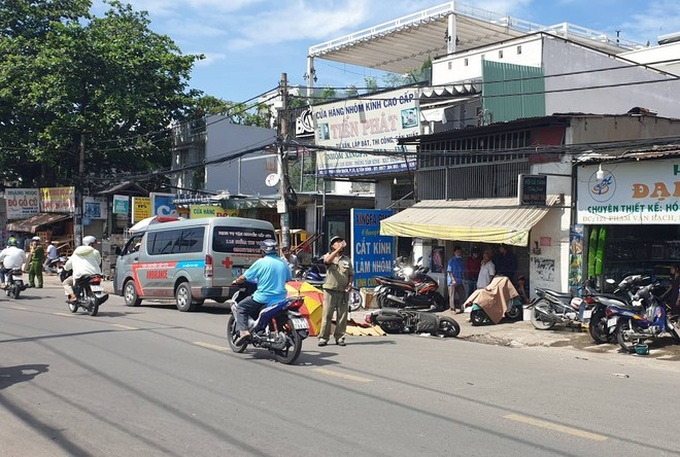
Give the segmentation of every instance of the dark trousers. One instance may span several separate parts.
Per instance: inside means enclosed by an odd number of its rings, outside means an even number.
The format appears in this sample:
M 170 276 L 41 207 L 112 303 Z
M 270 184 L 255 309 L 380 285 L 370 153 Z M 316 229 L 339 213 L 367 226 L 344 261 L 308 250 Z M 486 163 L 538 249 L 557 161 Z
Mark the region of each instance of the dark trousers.
M 260 311 L 267 305 L 255 301 L 251 295 L 237 304 L 236 327 L 236 331 L 240 332 L 248 329 L 248 317 L 256 318 Z

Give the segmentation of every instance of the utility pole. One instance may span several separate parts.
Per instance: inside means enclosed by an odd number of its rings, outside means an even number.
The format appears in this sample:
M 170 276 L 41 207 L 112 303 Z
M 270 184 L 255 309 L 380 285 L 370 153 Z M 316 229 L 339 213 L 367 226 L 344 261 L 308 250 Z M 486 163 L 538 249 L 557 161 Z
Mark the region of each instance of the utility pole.
M 80 136 L 79 160 L 77 181 L 75 184 L 75 205 L 76 203 L 74 222 L 74 248 L 80 246 L 83 234 L 82 218 L 83 200 L 83 188 L 85 165 L 85 132 L 83 131 Z
M 282 99 L 281 110 L 279 114 L 279 148 L 277 161 L 278 163 L 280 200 L 278 207 L 278 212 L 280 213 L 281 235 L 281 248 L 285 248 L 290 246 L 289 233 L 290 235 L 290 223 L 286 199 L 286 195 L 289 185 L 287 163 L 285 156 L 285 146 L 283 143 L 288 140 L 288 125 L 287 100 L 288 94 L 287 79 L 287 75 L 284 71 L 281 78 L 281 87 L 280 91 Z

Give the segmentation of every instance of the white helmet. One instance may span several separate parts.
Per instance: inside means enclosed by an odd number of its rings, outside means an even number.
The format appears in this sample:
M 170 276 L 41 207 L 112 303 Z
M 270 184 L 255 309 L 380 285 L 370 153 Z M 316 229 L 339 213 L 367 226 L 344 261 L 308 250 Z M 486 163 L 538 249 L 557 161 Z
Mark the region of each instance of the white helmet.
M 278 244 L 276 240 L 272 239 L 267 239 L 263 241 L 262 241 L 260 245 L 260 248 L 263 253 L 266 254 L 272 253 L 276 251 L 278 247 Z
M 33 238 L 32 236 L 32 241 L 35 241 L 40 242 L 41 240 L 39 236 L 34 236 Z
M 97 242 L 97 241 L 96 237 L 92 236 L 85 236 L 82 240 L 82 244 L 85 246 L 89 246 Z

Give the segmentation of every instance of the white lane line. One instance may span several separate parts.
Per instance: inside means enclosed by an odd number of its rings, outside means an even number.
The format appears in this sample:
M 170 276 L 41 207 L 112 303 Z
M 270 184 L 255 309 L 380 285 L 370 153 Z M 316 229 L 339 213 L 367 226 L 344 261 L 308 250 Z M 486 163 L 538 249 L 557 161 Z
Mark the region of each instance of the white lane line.
M 112 326 L 120 328 L 126 330 L 139 330 L 139 328 L 137 327 L 129 326 L 121 324 L 111 324 Z
M 576 436 L 578 437 L 595 441 L 606 441 L 608 437 L 586 431 L 565 426 L 555 423 L 536 419 L 520 415 L 512 414 L 504 416 L 504 418 L 511 420 L 520 422 L 538 427 Z
M 314 368 L 312 371 L 322 374 L 343 379 L 356 382 L 363 383 L 370 383 L 374 381 L 371 379 L 350 375 L 322 368 Z
M 13 309 L 18 310 L 28 310 L 28 308 L 17 306 L 12 306 L 9 308 Z
M 54 312 L 56 313 L 51 313 L 54 315 L 68 317 L 72 317 L 76 315 L 71 313 L 66 313 Z
M 194 342 L 193 344 L 201 347 L 222 352 L 226 352 L 230 350 L 228 347 L 221 346 L 208 343 L 200 342 Z

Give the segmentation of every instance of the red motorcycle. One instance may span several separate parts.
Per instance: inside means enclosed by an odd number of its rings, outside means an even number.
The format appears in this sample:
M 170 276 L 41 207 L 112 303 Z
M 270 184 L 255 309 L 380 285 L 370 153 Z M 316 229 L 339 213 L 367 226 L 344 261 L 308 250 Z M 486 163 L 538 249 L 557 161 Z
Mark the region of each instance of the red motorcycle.
M 439 291 L 439 285 L 437 281 L 428 275 L 429 269 L 421 266 L 414 268 L 405 266 L 402 260 L 398 260 L 394 277 L 376 277 L 375 281 L 379 284 L 375 290 L 374 295 L 379 308 L 398 308 L 418 310 L 441 311 L 446 310 L 446 301 Z

